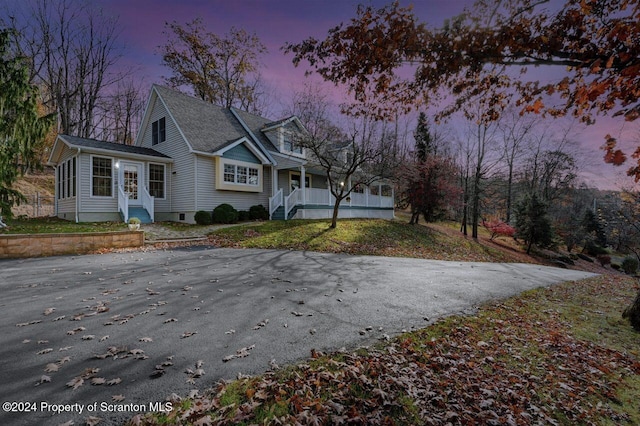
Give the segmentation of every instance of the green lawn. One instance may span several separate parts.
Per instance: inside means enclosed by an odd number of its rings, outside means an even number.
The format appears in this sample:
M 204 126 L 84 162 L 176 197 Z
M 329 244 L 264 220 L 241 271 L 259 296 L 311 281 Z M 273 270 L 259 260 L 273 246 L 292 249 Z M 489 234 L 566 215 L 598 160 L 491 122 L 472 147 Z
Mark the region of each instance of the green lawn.
M 5 234 L 30 234 L 53 233 L 75 233 L 96 232 L 119 231 L 127 230 L 127 225 L 122 222 L 77 223 L 56 218 L 38 218 L 34 219 L 18 219 L 5 221 L 9 228 L 0 229 L 0 235 Z
M 510 261 L 509 256 L 500 251 L 459 235 L 453 236 L 424 226 L 412 225 L 400 220 L 354 219 L 344 220 L 338 222 L 337 228 L 331 230 L 329 220 L 307 220 L 273 221 L 218 230 L 211 233 L 210 237 L 214 244 L 226 247 L 287 249 L 356 254 L 427 258 L 445 260 L 491 261 Z

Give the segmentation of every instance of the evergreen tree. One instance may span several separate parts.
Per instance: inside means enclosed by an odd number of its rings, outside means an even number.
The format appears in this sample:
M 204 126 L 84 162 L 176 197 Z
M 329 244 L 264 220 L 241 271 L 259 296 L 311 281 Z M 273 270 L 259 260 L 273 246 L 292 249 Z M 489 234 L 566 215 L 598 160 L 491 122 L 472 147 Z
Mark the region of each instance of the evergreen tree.
M 587 240 L 584 244 L 591 244 L 595 242 L 598 245 L 602 247 L 606 246 L 607 242 L 604 227 L 596 214 L 590 209 L 586 210 L 581 222 L 582 227 L 584 231 L 587 235 Z
M 39 117 L 37 106 L 38 87 L 29 84 L 29 72 L 27 59 L 14 55 L 11 48 L 12 33 L 5 29 L 0 29 L 0 216 L 11 217 L 11 207 L 25 200 L 24 196 L 18 191 L 12 188 L 13 182 L 27 170 L 39 166 L 39 159 L 37 153 L 38 145 L 42 143 L 47 130 L 52 122 L 52 116 Z
M 429 156 L 437 154 L 434 139 L 431 134 L 428 121 L 425 112 L 420 112 L 416 129 L 414 132 L 415 145 L 416 149 L 416 155 L 418 162 L 423 163 L 426 161 Z
M 459 192 L 455 181 L 457 171 L 452 159 L 437 153 L 438 138 L 432 135 L 427 117 L 423 111 L 419 116 L 417 126 L 414 132 L 415 146 L 414 158 L 412 163 L 406 166 L 402 174 L 405 181 L 404 197 L 410 206 L 412 215 L 409 224 L 417 224 L 421 214 L 427 223 L 445 217 L 448 208 L 456 198 L 456 194 Z
M 533 243 L 543 247 L 548 246 L 552 243 L 553 233 L 550 220 L 547 216 L 547 205 L 535 194 L 525 196 L 516 206 L 516 237 L 522 238 L 527 246 L 527 254 L 530 254 Z

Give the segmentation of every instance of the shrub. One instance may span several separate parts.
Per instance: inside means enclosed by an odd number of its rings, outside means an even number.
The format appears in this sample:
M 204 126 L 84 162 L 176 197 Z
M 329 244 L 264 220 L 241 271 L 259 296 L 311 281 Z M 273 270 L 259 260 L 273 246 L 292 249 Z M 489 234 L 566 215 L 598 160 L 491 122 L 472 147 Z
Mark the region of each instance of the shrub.
M 597 259 L 601 265 L 603 267 L 611 263 L 611 258 L 609 255 L 603 254 L 601 254 L 597 256 Z
M 628 257 L 625 257 L 621 265 L 622 270 L 626 273 L 631 275 L 635 273 L 638 269 L 639 263 L 637 258 L 630 256 L 626 256 Z
M 212 222 L 212 217 L 210 213 L 208 211 L 200 210 L 195 213 L 194 218 L 195 222 L 199 225 L 210 225 Z
M 269 213 L 267 209 L 262 205 L 261 204 L 259 205 L 255 205 L 250 207 L 249 211 L 250 217 L 250 219 L 255 220 L 268 220 L 269 218 Z
M 498 236 L 502 236 L 513 237 L 515 233 L 515 229 L 511 226 L 506 223 L 501 221 L 496 220 L 494 221 L 488 221 L 490 222 L 483 221 L 483 226 L 489 231 L 491 235 L 490 240 L 492 240 Z
M 212 218 L 214 223 L 223 223 L 227 224 L 232 223 L 236 223 L 238 220 L 238 211 L 232 206 L 228 204 L 224 203 L 214 208 Z
M 624 310 L 622 317 L 628 319 L 630 323 L 635 330 L 640 331 L 640 291 L 636 297 L 633 303 Z M 627 258 L 635 260 L 637 265 L 637 259 L 629 257 Z
M 238 212 L 238 220 L 242 222 L 242 221 L 246 221 L 250 220 L 250 212 L 245 210 L 241 210 L 239 211 Z
M 139 218 L 135 217 L 130 217 L 128 221 L 129 224 L 141 224 L 141 220 Z
M 592 242 L 588 242 L 585 246 L 584 251 L 588 254 L 592 256 L 604 255 L 608 254 L 608 251 L 603 247 L 596 244 Z
M 612 269 L 620 271 L 619 270 L 621 269 L 621 265 L 616 263 L 612 263 L 611 265 Z

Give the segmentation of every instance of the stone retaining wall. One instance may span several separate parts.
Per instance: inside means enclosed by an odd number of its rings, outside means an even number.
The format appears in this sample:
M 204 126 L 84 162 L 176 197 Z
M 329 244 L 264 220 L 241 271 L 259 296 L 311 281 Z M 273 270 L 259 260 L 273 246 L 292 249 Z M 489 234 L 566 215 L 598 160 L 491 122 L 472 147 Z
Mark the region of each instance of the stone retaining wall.
M 47 256 L 69 254 L 81 254 L 105 248 L 139 247 L 144 245 L 144 231 L 120 231 L 114 232 L 73 233 L 55 234 L 28 234 L 0 235 L 0 258 L 15 258 Z

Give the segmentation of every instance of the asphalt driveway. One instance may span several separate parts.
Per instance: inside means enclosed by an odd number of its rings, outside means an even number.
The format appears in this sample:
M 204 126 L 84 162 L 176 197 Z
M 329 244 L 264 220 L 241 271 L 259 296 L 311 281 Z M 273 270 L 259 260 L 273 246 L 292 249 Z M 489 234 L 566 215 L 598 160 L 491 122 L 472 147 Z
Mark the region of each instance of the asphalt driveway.
M 593 276 L 589 273 L 525 264 L 469 263 L 287 251 L 222 249 L 202 246 L 174 250 L 0 261 L 0 400 L 3 404 L 0 425 L 60 424 L 72 420 L 81 425 L 88 416 L 103 418 L 102 424 L 120 424 L 136 412 L 153 410 L 173 392 L 182 395 L 211 387 L 217 380 L 263 372 L 275 364 L 281 365 L 307 358 L 312 348 L 323 351 L 361 346 L 412 328 L 419 328 L 444 315 L 472 311 L 476 305 L 488 300 L 507 297 L 528 289 Z

